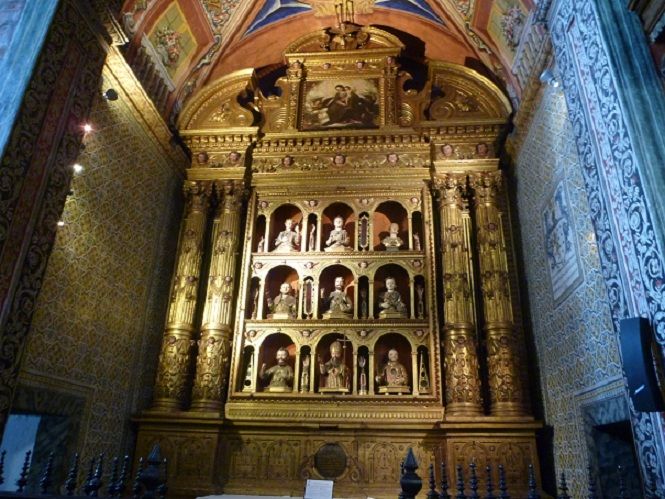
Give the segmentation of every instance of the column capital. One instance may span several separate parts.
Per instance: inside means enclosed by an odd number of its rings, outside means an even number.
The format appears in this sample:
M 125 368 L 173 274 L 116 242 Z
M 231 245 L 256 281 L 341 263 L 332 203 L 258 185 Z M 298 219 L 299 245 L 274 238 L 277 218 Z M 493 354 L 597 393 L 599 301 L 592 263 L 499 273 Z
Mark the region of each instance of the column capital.
M 212 182 L 196 181 L 186 180 L 183 185 L 183 191 L 187 206 L 186 213 L 201 212 L 205 212 L 208 208 L 213 186 Z
M 435 189 L 438 195 L 438 198 L 440 205 L 463 205 L 467 187 L 467 174 L 459 174 L 447 173 L 434 178 L 433 183 Z
M 224 212 L 229 213 L 236 211 L 240 208 L 241 204 L 247 193 L 245 189 L 245 184 L 243 179 L 222 179 L 215 181 L 215 188 L 217 195 L 218 207 L 217 209 L 218 213 Z
M 474 173 L 469 176 L 469 186 L 473 189 L 475 202 L 478 204 L 497 204 L 497 198 L 502 187 L 503 183 L 503 172 L 499 170 L 488 172 L 482 172 Z

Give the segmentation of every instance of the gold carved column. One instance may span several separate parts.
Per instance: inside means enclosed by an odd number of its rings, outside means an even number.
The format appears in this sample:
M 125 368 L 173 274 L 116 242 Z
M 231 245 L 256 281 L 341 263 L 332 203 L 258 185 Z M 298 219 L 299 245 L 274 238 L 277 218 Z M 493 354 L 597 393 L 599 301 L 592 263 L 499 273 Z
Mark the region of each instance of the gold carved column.
M 469 247 L 469 220 L 468 207 L 462 195 L 466 182 L 466 174 L 446 174 L 436 179 L 439 195 L 442 247 L 444 304 L 444 329 L 443 334 L 446 414 L 450 416 L 482 416 L 481 385 L 473 311 L 472 268 Z
M 201 268 L 203 245 L 205 235 L 211 187 L 211 183 L 186 181 L 184 187 L 186 206 L 178 248 L 176 268 L 168 311 L 166 325 L 155 384 L 155 396 L 153 408 L 157 410 L 180 410 L 187 398 L 187 388 L 192 354 L 195 313 Z
M 213 223 L 211 257 L 206 300 L 203 311 L 203 315 L 192 397 L 192 411 L 221 411 L 223 394 L 227 388 L 231 346 L 232 323 L 235 310 L 234 295 L 240 231 L 241 206 L 243 185 L 242 181 L 225 180 L 221 185 L 218 195 L 218 204 Z
M 520 371 L 526 368 L 523 357 L 522 337 L 514 326 L 505 235 L 503 229 L 500 197 L 505 192 L 502 188 L 502 173 L 497 171 L 472 174 L 470 178 L 471 187 L 474 191 L 475 221 L 485 328 L 487 347 L 487 358 L 491 411 L 492 416 L 528 416 L 527 399 L 524 380 Z

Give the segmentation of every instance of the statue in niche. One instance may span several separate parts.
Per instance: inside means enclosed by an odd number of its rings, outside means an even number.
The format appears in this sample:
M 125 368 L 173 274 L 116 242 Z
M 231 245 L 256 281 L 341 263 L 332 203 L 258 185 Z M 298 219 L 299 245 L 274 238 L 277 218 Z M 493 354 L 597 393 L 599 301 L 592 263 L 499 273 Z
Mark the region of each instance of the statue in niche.
M 259 376 L 264 382 L 269 381 L 267 388 L 267 392 L 288 392 L 292 391 L 292 384 L 294 376 L 293 369 L 287 363 L 289 355 L 287 350 L 283 347 L 278 349 L 276 356 L 277 363 L 266 371 L 266 363 L 262 364 L 260 369 Z
M 331 343 L 330 348 L 330 360 L 324 363 L 320 356 L 318 359 L 320 371 L 322 378 L 320 391 L 323 393 L 330 393 L 334 392 L 341 393 L 348 393 L 348 369 L 342 357 L 343 351 L 341 343 L 336 340 Z
M 365 372 L 366 358 L 363 356 L 358 356 L 358 365 L 360 369 L 359 384 L 359 390 L 358 395 L 367 395 L 368 391 L 367 390 L 367 377 Z
M 418 234 L 414 233 L 413 236 L 413 245 L 414 251 L 421 251 L 421 244 L 420 237 Z
M 399 228 L 399 224 L 392 222 L 389 227 L 389 235 L 382 240 L 382 244 L 386 247 L 386 251 L 398 251 L 403 244 L 402 239 L 398 236 Z
M 267 299 L 268 306 L 271 314 L 267 315 L 269 319 L 292 319 L 296 318 L 297 310 L 297 299 L 290 294 L 292 289 L 290 284 L 287 281 L 280 285 L 280 294 L 273 299 L 269 297 Z
M 334 228 L 331 232 L 326 242 L 326 246 L 324 251 L 328 252 L 351 251 L 349 237 L 347 232 L 343 227 L 344 223 L 344 219 L 339 215 L 334 218 Z
M 323 315 L 323 319 L 345 319 L 349 318 L 353 308 L 351 301 L 343 289 L 343 278 L 339 276 L 334 279 L 334 285 L 335 289 L 325 299 L 325 288 L 321 288 L 321 297 L 324 301 L 324 305 L 327 305 L 328 309 Z
M 386 291 L 381 294 L 379 298 L 380 300 L 378 304 L 380 309 L 379 318 L 387 319 L 400 318 L 406 318 L 406 306 L 402 301 L 400 293 L 396 289 L 396 280 L 392 277 L 387 277 L 385 280 Z
M 404 366 L 399 362 L 397 349 L 389 349 L 388 356 L 388 361 L 379 372 L 375 379 L 379 388 L 379 393 L 390 394 L 410 393 L 408 372 Z
M 309 251 L 316 251 L 315 238 L 316 240 L 316 226 L 312 224 L 309 235 L 308 248 Z
M 300 392 L 305 393 L 309 392 L 310 378 L 309 365 L 310 367 L 310 359 L 309 355 L 305 355 L 302 359 L 302 368 L 300 384 Z
M 300 227 L 297 223 L 292 231 L 293 224 L 293 220 L 290 218 L 285 221 L 285 229 L 279 233 L 275 241 L 275 247 L 274 252 L 292 252 L 297 251 L 301 241 Z

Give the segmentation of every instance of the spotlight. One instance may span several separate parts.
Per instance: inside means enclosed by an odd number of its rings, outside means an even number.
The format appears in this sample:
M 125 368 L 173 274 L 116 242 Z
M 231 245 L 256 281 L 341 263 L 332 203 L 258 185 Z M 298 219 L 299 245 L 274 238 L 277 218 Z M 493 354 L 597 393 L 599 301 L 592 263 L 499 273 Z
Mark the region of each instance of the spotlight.
M 77 163 L 75 163 L 72 167 L 75 173 L 81 173 L 84 169 L 84 168 L 81 164 Z
M 83 126 L 83 130 L 85 134 L 92 132 L 93 130 L 93 128 L 91 124 L 87 123 L 86 122 Z
M 117 100 L 119 96 L 118 92 L 114 89 L 112 88 L 108 88 L 102 95 L 105 100 L 109 101 L 113 101 Z
M 58 228 L 59 227 L 61 227 L 65 226 L 65 222 L 63 220 L 59 220 L 57 223 Z
M 541 74 L 539 79 L 541 83 L 546 84 L 554 88 L 559 87 L 560 83 L 556 78 L 551 68 L 546 68 Z

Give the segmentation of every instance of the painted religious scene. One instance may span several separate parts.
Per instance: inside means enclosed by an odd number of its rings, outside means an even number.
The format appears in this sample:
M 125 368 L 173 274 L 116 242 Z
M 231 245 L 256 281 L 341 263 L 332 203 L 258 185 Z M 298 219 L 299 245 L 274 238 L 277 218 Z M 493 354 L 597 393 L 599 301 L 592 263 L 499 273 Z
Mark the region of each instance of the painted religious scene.
M 312 130 L 342 128 L 372 128 L 378 126 L 379 110 L 378 79 L 349 79 L 347 80 L 326 80 L 318 82 L 309 82 L 305 87 L 305 101 L 302 119 L 302 130 Z
M 552 287 L 552 294 L 556 304 L 562 301 L 573 288 L 581 281 L 582 273 L 580 268 L 577 248 L 575 244 L 573 220 L 571 216 L 568 198 L 563 182 L 560 182 L 555 188 L 551 198 L 543 210 L 543 221 L 545 246 Z

